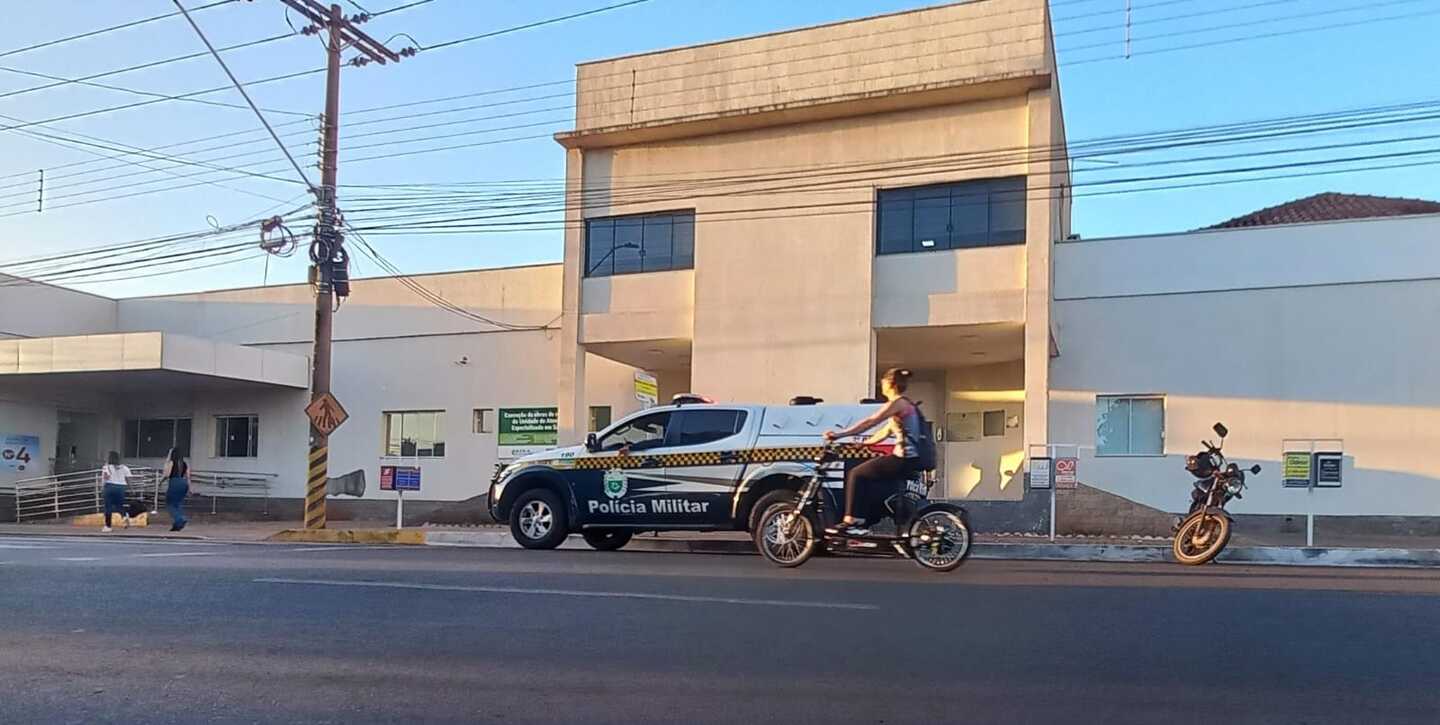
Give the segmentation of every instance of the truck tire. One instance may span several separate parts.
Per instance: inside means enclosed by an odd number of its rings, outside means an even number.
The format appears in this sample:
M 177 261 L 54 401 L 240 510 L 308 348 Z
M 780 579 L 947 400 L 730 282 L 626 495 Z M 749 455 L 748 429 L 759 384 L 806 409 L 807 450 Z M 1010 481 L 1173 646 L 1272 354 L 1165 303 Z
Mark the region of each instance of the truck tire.
M 510 509 L 510 526 L 513 538 L 523 547 L 529 549 L 552 549 L 558 547 L 568 535 L 568 513 L 558 495 L 548 489 L 536 488 L 521 494 Z
M 625 546 L 632 538 L 633 532 L 622 529 L 591 529 L 582 532 L 582 537 L 587 544 L 598 551 L 615 551 Z

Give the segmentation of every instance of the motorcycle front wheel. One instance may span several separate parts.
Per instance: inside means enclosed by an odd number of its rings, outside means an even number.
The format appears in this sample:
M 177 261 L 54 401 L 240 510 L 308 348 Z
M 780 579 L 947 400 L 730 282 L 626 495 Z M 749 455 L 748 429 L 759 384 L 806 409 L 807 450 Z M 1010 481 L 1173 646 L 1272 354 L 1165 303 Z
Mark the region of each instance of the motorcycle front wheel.
M 778 502 L 768 507 L 761 515 L 753 533 L 754 541 L 759 552 L 765 559 L 778 566 L 789 568 L 802 565 L 815 553 L 818 546 L 817 523 L 801 512 L 791 502 Z
M 1187 518 L 1181 525 L 1174 537 L 1172 548 L 1176 561 L 1185 565 L 1199 565 L 1207 563 L 1214 559 L 1227 545 L 1231 535 L 1231 521 L 1226 515 L 1201 511 Z

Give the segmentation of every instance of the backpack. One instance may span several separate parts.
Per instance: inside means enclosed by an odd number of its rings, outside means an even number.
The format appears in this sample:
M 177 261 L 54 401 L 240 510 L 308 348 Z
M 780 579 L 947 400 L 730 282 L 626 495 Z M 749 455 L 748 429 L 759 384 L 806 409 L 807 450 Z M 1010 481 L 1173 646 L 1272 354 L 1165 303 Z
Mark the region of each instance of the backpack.
M 928 472 L 935 470 L 937 465 L 936 444 L 934 437 L 933 427 L 921 410 L 921 405 L 907 399 L 911 403 L 917 417 L 916 448 L 916 456 L 915 465 L 919 470 Z

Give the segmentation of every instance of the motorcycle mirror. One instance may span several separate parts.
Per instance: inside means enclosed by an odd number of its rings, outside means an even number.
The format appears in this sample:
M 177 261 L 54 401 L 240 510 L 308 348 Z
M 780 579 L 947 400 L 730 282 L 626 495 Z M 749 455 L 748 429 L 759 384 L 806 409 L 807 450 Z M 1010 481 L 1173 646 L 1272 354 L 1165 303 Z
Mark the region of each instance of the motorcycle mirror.
M 1228 434 L 1228 430 L 1222 423 L 1218 422 L 1214 425 L 1213 429 L 1220 438 L 1225 438 Z
M 1251 467 L 1250 472 L 1254 475 L 1258 475 L 1261 471 L 1261 467 L 1257 464 Z

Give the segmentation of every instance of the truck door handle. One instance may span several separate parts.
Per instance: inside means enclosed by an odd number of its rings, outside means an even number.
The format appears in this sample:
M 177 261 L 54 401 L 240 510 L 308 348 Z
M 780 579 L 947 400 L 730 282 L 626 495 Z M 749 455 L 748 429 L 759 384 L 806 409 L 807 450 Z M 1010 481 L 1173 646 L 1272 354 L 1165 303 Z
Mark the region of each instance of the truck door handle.
M 719 459 L 722 464 L 728 464 L 737 463 L 739 460 L 739 454 L 733 451 L 719 453 Z
M 648 456 L 640 459 L 640 466 L 645 468 L 656 467 L 659 465 L 659 458 Z

